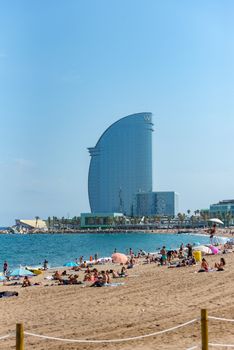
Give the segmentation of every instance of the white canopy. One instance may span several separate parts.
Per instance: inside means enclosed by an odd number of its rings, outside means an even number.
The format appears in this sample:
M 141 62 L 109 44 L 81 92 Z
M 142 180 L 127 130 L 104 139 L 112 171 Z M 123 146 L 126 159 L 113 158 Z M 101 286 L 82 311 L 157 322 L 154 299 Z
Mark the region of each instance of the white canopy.
M 215 223 L 224 225 L 224 224 L 220 219 L 216 218 L 213 218 L 209 219 L 209 221 Z
M 197 246 L 193 247 L 193 250 L 196 251 L 201 251 L 203 253 L 208 254 L 212 254 L 212 250 L 208 247 L 204 245 L 199 245 L 201 246 Z

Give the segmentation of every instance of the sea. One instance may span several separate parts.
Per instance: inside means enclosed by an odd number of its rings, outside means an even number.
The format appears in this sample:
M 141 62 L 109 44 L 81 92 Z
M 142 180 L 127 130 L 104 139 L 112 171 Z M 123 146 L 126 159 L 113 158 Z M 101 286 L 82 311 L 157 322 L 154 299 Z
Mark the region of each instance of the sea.
M 45 259 L 48 260 L 50 267 L 59 267 L 82 256 L 84 257 L 84 260 L 89 260 L 91 256 L 97 254 L 99 258 L 104 257 L 110 257 L 114 251 L 124 253 L 128 253 L 130 248 L 136 253 L 141 249 L 147 252 L 156 252 L 160 250 L 163 245 L 168 249 L 177 249 L 183 243 L 185 245 L 189 243 L 198 245 L 203 244 L 209 244 L 209 237 L 205 235 L 191 234 L 154 234 L 138 232 L 122 233 L 114 233 L 62 234 L 14 234 L 4 234 L 0 235 L 0 271 L 5 259 L 8 263 L 10 269 L 21 266 L 37 266 L 42 264 Z

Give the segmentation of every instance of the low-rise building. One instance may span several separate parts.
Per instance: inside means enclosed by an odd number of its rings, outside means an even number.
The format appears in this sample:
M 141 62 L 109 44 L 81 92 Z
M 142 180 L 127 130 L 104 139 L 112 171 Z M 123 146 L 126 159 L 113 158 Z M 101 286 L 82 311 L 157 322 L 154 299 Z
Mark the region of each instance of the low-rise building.
M 124 219 L 124 215 L 121 213 L 81 213 L 81 220 L 80 227 L 83 228 L 92 228 L 96 229 L 101 228 L 108 228 L 115 225 L 117 222 L 121 223 L 122 219 Z
M 16 222 L 15 227 L 17 231 L 22 232 L 24 231 L 25 232 L 38 229 L 38 230 L 47 231 L 47 226 L 45 221 L 40 219 L 16 219 L 15 222 Z

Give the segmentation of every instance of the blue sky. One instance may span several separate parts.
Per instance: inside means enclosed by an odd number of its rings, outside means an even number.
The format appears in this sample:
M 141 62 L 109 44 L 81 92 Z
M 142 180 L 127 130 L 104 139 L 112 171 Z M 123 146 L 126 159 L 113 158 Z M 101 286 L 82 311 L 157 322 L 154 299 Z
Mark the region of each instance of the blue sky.
M 208 207 L 210 203 L 234 197 L 232 149 L 234 149 L 234 98 L 234 38 L 233 17 L 234 3 L 230 0 L 163 0 L 130 0 L 108 1 L 104 0 L 34 1 L 29 0 L 7 1 L 0 0 L 0 120 L 1 124 L 0 151 L 0 225 L 14 224 L 14 218 L 23 218 L 57 216 L 73 216 L 89 210 L 87 190 L 87 178 L 89 163 L 88 147 L 94 146 L 102 133 L 109 125 L 124 116 L 137 112 L 150 111 L 154 114 L 155 132 L 153 136 L 154 190 L 176 190 L 180 195 L 180 211 L 193 210 Z

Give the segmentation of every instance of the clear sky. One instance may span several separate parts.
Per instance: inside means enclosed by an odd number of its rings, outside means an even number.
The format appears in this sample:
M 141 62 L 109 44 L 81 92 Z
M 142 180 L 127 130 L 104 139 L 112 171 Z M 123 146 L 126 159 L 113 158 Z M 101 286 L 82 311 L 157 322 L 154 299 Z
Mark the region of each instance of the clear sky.
M 56 216 L 73 216 L 89 210 L 87 187 L 88 168 L 90 159 L 86 148 L 95 145 L 100 136 L 108 126 L 123 116 L 137 112 L 148 111 L 154 114 L 155 131 L 153 135 L 154 190 L 176 190 L 180 195 L 180 211 L 200 209 L 220 200 L 234 198 L 234 165 L 232 154 L 234 147 L 234 2 L 230 0 L 91 0 L 39 0 L 6 1 L 0 0 L 0 202 L 0 225 L 14 224 L 14 218 L 24 218 Z

